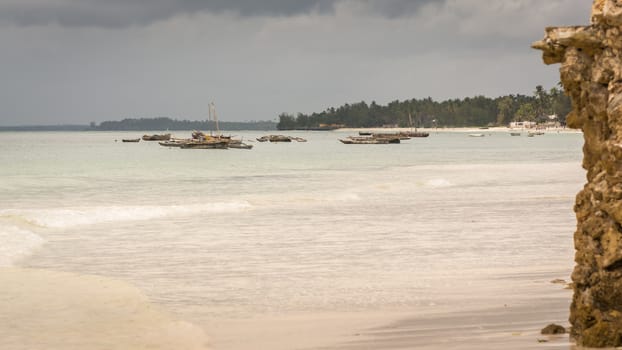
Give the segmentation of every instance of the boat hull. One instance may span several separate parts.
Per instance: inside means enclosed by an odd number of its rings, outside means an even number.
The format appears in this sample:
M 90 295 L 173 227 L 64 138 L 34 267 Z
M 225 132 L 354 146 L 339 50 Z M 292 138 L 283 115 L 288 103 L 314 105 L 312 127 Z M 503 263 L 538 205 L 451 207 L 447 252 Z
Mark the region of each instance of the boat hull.
M 157 135 L 158 134 L 150 135 L 143 135 L 142 138 L 145 141 L 163 141 L 170 140 L 171 136 L 170 132 L 169 134 Z
M 181 145 L 180 148 L 183 149 L 227 149 L 228 147 L 228 143 L 223 141 L 222 141 L 217 142 L 195 143 L 186 143 Z

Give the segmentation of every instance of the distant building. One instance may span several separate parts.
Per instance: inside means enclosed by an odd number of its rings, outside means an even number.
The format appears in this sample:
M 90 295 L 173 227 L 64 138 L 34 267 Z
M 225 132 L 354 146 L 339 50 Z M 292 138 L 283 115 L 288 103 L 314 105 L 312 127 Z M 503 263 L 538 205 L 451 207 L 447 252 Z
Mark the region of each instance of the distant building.
M 532 128 L 536 127 L 537 123 L 532 121 L 519 121 L 515 122 L 511 122 L 509 125 L 510 128 Z

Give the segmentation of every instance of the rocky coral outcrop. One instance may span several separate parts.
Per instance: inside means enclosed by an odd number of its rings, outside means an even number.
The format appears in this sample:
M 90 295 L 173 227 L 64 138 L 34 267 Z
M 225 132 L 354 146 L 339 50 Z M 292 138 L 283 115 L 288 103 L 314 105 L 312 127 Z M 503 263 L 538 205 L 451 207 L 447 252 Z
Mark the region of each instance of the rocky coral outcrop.
M 544 335 L 551 335 L 564 334 L 566 333 L 566 329 L 562 326 L 555 324 L 549 324 L 541 330 L 541 334 Z
M 622 0 L 593 0 L 591 26 L 556 27 L 546 28 L 544 39 L 534 43 L 532 47 L 543 51 L 543 59 L 546 64 L 560 63 L 561 82 L 572 101 L 572 110 L 567 118 L 568 126 L 583 129 L 585 139 L 583 165 L 587 172 L 587 183 L 576 198 L 575 210 L 578 223 L 574 236 L 576 265 L 572 275 L 574 293 L 570 313 L 571 335 L 579 345 L 591 347 L 622 346 Z

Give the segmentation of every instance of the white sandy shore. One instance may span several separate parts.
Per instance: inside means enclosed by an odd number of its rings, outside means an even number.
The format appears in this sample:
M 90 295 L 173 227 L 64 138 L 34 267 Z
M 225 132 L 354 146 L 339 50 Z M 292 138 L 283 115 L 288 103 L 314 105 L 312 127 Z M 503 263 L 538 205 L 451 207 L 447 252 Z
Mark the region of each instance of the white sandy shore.
M 567 334 L 550 336 L 540 335 L 540 330 L 549 323 L 556 323 L 568 328 L 567 320 L 571 292 L 566 291 L 545 297 L 534 299 L 531 304 L 509 305 L 485 309 L 439 313 L 431 315 L 413 316 L 372 328 L 363 330 L 346 341 L 334 346 L 315 348 L 313 350 L 360 350 L 373 349 L 377 350 L 410 349 L 433 350 L 444 349 L 487 350 L 566 349 L 576 349 Z
M 417 131 L 421 131 L 431 133 L 441 133 L 445 132 L 454 133 L 500 133 L 521 132 L 526 134 L 530 131 L 536 131 L 535 129 L 500 127 L 492 127 L 483 129 L 476 127 L 463 127 L 459 128 L 417 128 Z M 412 128 L 342 128 L 338 131 L 349 132 L 369 131 L 376 132 L 391 132 L 410 131 Z M 563 128 L 556 128 L 536 129 L 545 133 L 582 133 L 580 129 Z
M 119 281 L 97 276 L 90 276 L 44 270 L 9 268 L 0 268 L 0 348 L 4 350 L 173 350 L 181 349 L 190 350 L 207 349 L 207 338 L 203 330 L 191 324 L 175 320 L 154 306 L 138 289 Z
M 273 350 L 372 350 L 421 349 L 437 350 L 448 349 L 483 350 L 568 349 L 574 349 L 567 335 L 545 336 L 539 333 L 546 324 L 555 323 L 568 327 L 567 323 L 570 295 L 566 292 L 564 297 L 554 300 L 538 300 L 531 305 L 507 306 L 484 309 L 419 315 L 405 312 L 366 312 L 346 314 L 310 314 L 303 316 L 241 320 L 223 320 L 207 325 L 206 330 L 210 335 L 214 349 L 229 350 L 268 349 Z
M 316 350 L 462 349 L 475 350 L 574 349 L 567 336 L 548 337 L 539 334 L 539 330 L 550 322 L 566 326 L 571 292 L 558 285 L 538 283 L 527 287 L 533 294 L 519 300 L 514 296 L 500 296 L 488 305 L 464 306 L 454 310 L 440 309 L 433 312 L 417 313 L 412 310 L 339 313 L 311 313 L 243 319 L 190 323 L 175 320 L 150 302 L 139 290 L 125 283 L 107 278 L 43 270 L 8 268 L 0 268 L 0 337 L 3 350 L 72 350 L 76 349 L 103 350 L 177 349 L 196 350 L 208 348 L 206 333 L 210 335 L 209 348 L 218 350 L 291 350 L 295 349 Z

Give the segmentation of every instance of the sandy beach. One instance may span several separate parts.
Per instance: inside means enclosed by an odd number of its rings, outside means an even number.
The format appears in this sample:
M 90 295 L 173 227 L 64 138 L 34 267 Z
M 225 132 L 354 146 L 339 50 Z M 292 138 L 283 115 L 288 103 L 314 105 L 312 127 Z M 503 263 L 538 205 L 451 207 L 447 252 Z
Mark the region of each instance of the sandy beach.
M 325 350 L 404 349 L 501 349 L 511 350 L 534 349 L 573 349 L 567 336 L 544 336 L 539 334 L 540 329 L 551 322 L 566 325 L 571 292 L 560 284 L 547 283 L 539 275 L 527 289 L 532 289 L 533 295 L 519 298 L 513 296 L 493 298 L 487 307 L 468 305 L 453 310 L 443 309 L 425 310 L 420 312 L 403 310 L 342 313 L 313 313 L 275 317 L 228 320 L 224 319 L 212 323 L 194 324 L 176 319 L 152 303 L 137 289 L 125 283 L 107 278 L 33 269 L 1 268 L 0 273 L 0 307 L 0 335 L 5 350 L 38 349 L 58 350 L 73 349 L 187 349 L 191 350 L 212 349 L 231 350 L 260 349 L 283 350 L 288 349 Z
M 238 350 L 249 349 L 248 343 L 261 349 L 342 350 L 445 349 L 483 350 L 565 349 L 575 349 L 567 334 L 550 336 L 540 334 L 540 330 L 549 324 L 554 323 L 568 327 L 568 313 L 572 292 L 565 285 L 545 281 L 546 272 L 535 277 L 530 286 L 523 286 L 522 295 L 501 295 L 489 298 L 486 303 L 467 304 L 454 308 L 431 308 L 416 310 L 394 310 L 382 312 L 317 313 L 279 318 L 263 318 L 241 321 L 228 321 L 206 325 L 215 349 Z
M 145 349 L 172 350 L 179 349 L 198 350 L 207 349 L 208 340 L 203 330 L 195 325 L 174 319 L 165 311 L 151 303 L 137 288 L 117 280 L 102 277 L 35 269 L 0 268 L 0 330 L 1 348 L 5 350 L 85 350 L 138 350 Z
M 535 131 L 547 133 L 570 133 L 574 134 L 583 132 L 579 129 L 575 129 L 562 127 L 554 127 L 539 129 L 501 127 L 489 127 L 485 128 L 475 127 L 457 127 L 453 128 L 449 127 L 444 127 L 442 128 L 417 128 L 417 131 L 432 133 L 485 133 L 501 133 L 520 132 L 526 135 L 530 132 L 535 132 Z M 385 132 L 403 132 L 413 130 L 410 128 L 340 128 L 339 131 L 357 133 L 360 131 Z

